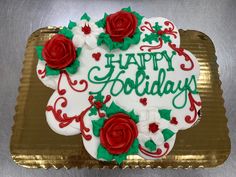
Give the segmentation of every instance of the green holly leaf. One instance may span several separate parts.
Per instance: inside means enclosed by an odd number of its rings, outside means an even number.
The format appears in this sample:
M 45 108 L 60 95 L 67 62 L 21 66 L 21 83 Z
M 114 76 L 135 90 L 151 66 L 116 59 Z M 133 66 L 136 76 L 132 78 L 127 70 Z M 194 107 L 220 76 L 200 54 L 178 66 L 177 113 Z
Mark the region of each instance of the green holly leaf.
M 66 71 L 71 74 L 75 74 L 76 73 L 79 66 L 80 66 L 80 62 L 76 59 L 70 66 L 66 67 Z
M 145 36 L 143 40 L 143 42 L 149 42 L 147 43 L 152 44 L 153 41 L 158 42 L 159 40 L 159 35 L 156 33 L 151 33 L 149 34 L 145 34 Z
M 144 145 L 145 145 L 145 147 L 149 149 L 151 151 L 155 151 L 157 147 L 153 140 L 149 139 L 151 140 L 146 141 Z
M 157 31 L 161 30 L 162 26 L 159 25 L 157 21 L 153 27 L 156 32 L 159 32 Z
M 173 132 L 169 129 L 166 129 L 162 130 L 162 133 L 164 137 L 165 142 L 166 141 L 172 137 L 175 133 Z
M 80 47 L 76 49 L 76 57 L 78 58 L 80 55 L 82 48 L 80 48 Z
M 138 27 L 140 25 L 142 20 L 143 16 L 142 16 L 138 13 L 134 11 L 133 12 L 130 6 L 126 8 L 122 8 L 123 11 L 129 12 L 135 15 L 138 21 Z
M 73 38 L 73 34 L 72 31 L 70 31 L 67 27 L 63 27 L 63 28 L 59 30 L 58 34 L 62 34 L 63 35 L 69 39 L 72 39 Z
M 89 116 L 97 115 L 97 109 L 94 107 L 93 106 L 90 110 Z
M 134 110 L 133 110 L 129 112 L 126 111 L 113 102 L 112 102 L 110 106 L 103 109 L 106 113 L 107 117 L 109 117 L 114 114 L 119 113 L 123 113 L 129 115 L 132 120 L 136 123 L 140 122 L 139 121 L 139 116 L 136 114 L 135 114 Z
M 104 97 L 101 93 L 100 91 L 95 97 L 94 95 L 94 99 L 97 101 L 103 102 Z
M 162 40 L 163 38 L 164 43 L 171 42 L 170 36 L 165 35 L 167 34 L 162 34 L 164 35 L 161 35 Z
M 165 119 L 169 121 L 170 121 L 171 117 L 170 115 L 171 111 L 171 110 L 166 109 L 162 109 L 157 111 L 159 112 L 161 118 Z
M 37 56 L 39 60 L 43 61 L 44 59 L 42 55 L 43 46 L 37 46 L 35 47 L 36 49 Z
M 98 147 L 97 152 L 97 158 L 99 159 L 103 158 L 102 159 L 108 160 L 106 161 L 111 161 L 113 159 L 113 155 L 111 154 L 100 144 Z
M 84 13 L 81 18 L 81 20 L 85 20 L 90 21 L 91 18 L 86 14 L 88 13 Z
M 130 37 L 126 37 L 125 39 L 124 37 L 124 42 L 122 48 L 121 46 L 121 50 L 127 50 L 129 47 L 132 40 Z
M 127 154 L 121 154 L 117 155 L 114 155 L 113 157 L 119 165 L 125 160 L 126 160 L 127 156 Z
M 100 28 L 104 28 L 106 24 L 106 17 L 109 15 L 106 13 L 104 13 L 104 17 L 103 18 L 96 22 L 94 23 Z
M 72 21 L 70 21 L 68 25 L 68 27 L 70 30 L 76 26 L 76 23 Z
M 106 115 L 109 117 L 114 114 L 119 113 L 126 113 L 126 111 L 125 111 L 113 102 L 112 102 L 110 106 L 108 107 L 106 111 Z
M 101 126 L 102 128 L 104 124 L 105 118 L 100 118 L 97 120 L 92 120 L 93 130 L 93 134 L 98 137 L 99 137 L 100 133 Z
M 131 7 L 129 6 L 126 8 L 122 8 L 122 10 L 128 12 L 132 12 Z
M 47 65 L 46 65 L 45 69 L 46 67 L 46 75 L 48 76 L 53 75 L 51 76 L 55 75 L 59 75 L 60 74 L 60 70 L 51 68 Z
M 139 142 L 137 138 L 136 138 L 130 148 L 127 153 L 127 155 L 130 155 L 137 154 L 139 150 L 138 151 L 139 147 L 138 149 L 139 145 Z
M 118 164 L 120 164 L 125 160 L 127 159 L 127 155 L 137 154 L 138 153 L 138 149 L 139 143 L 137 138 L 136 138 L 130 148 L 128 152 L 126 153 L 121 154 L 117 155 L 110 154 L 101 144 L 98 146 L 97 153 L 97 158 L 100 159 L 100 158 L 104 159 L 108 161 L 110 161 L 114 159 L 115 159 Z
M 139 116 L 136 114 L 135 114 L 134 110 L 133 110 L 128 113 L 128 114 L 135 123 L 138 123 L 139 121 Z
M 105 111 L 106 113 L 107 108 L 106 104 L 103 104 L 101 110 Z
M 127 159 L 127 155 L 131 155 L 139 153 L 138 152 L 139 142 L 137 138 L 136 138 L 130 148 L 127 153 L 122 154 L 118 155 L 114 155 L 114 158 L 118 164 L 120 164 L 125 160 Z

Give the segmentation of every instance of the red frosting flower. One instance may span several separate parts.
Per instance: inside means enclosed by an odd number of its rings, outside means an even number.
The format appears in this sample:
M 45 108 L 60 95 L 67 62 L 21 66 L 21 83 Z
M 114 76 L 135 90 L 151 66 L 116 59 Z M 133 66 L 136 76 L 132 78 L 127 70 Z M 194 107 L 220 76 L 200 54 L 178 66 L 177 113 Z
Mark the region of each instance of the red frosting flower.
M 73 63 L 76 58 L 76 51 L 74 46 L 71 40 L 67 39 L 64 35 L 58 34 L 56 35 L 54 35 L 51 39 L 47 41 L 43 49 L 42 54 L 42 55 L 46 62 L 49 67 L 56 69 L 62 69 L 68 66 Z
M 120 11 L 110 15 L 106 18 L 106 25 L 105 30 L 106 28 L 106 33 L 109 34 L 111 39 L 116 42 L 123 42 L 124 38 L 133 36 L 136 30 L 137 24 L 138 22 L 136 16 L 131 13 L 124 11 Z
M 120 154 L 128 152 L 128 151 L 130 147 L 133 143 L 135 139 L 138 135 L 138 132 L 137 127 L 134 121 L 127 115 L 123 113 L 118 113 L 113 115 L 108 119 L 106 120 L 103 127 L 101 128 L 100 133 L 100 141 L 103 147 L 106 148 L 109 153 L 114 154 Z

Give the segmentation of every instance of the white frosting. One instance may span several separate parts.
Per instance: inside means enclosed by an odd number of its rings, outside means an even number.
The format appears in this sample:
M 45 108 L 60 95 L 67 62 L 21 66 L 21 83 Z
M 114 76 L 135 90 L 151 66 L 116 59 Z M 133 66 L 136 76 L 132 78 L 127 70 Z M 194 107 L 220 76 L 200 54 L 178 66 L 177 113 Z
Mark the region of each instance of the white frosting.
M 72 81 L 84 79 L 88 81 L 88 88 L 85 92 L 75 92 L 68 84 L 67 78 L 63 75 L 61 80 L 60 87 L 66 89 L 66 94 L 62 96 L 68 100 L 66 107 L 61 107 L 58 103 L 58 107 L 69 116 L 78 115 L 91 105 L 88 100 L 89 92 L 96 92 L 102 89 L 103 85 L 89 82 L 88 77 L 92 78 L 96 77 L 102 77 L 109 72 L 110 68 L 106 68 L 107 60 L 105 54 L 110 53 L 115 54 L 114 59 L 119 59 L 119 54 L 122 54 L 122 61 L 125 65 L 127 58 L 125 54 L 132 53 L 140 53 L 147 52 L 147 48 L 143 51 L 140 50 L 140 46 L 145 45 L 150 45 L 148 42 L 142 42 L 146 34 L 150 34 L 151 32 L 147 30 L 142 31 L 140 42 L 136 45 L 132 45 L 125 52 L 118 49 L 110 51 L 107 46 L 103 45 L 98 47 L 96 43 L 97 37 L 102 30 L 97 27 L 93 22 L 82 20 L 73 29 L 74 36 L 72 41 L 76 47 L 81 47 L 86 44 L 87 46 L 82 48 L 80 56 L 79 55 L 80 66 L 77 73 L 73 75 L 70 75 Z M 127 95 L 123 91 L 117 96 L 112 96 L 111 100 L 107 104 L 108 107 L 113 101 L 123 109 L 127 111 L 135 110 L 133 111 L 140 116 L 140 121 L 137 125 L 139 133 L 138 138 L 140 145 L 145 148 L 145 142 L 151 138 L 164 153 L 165 150 L 164 143 L 164 138 L 161 132 L 151 133 L 148 130 L 148 124 L 155 122 L 158 124 L 160 130 L 167 128 L 176 133 L 180 130 L 184 130 L 190 128 L 197 121 L 198 117 L 191 123 L 187 123 L 185 120 L 186 115 L 192 116 L 195 114 L 190 109 L 191 104 L 188 98 L 188 93 L 182 93 L 176 100 L 176 104 L 180 105 L 184 103 L 185 97 L 187 97 L 187 101 L 185 107 L 178 109 L 173 106 L 172 102 L 176 94 L 150 95 L 139 96 L 133 91 Z M 188 51 L 184 50 L 185 53 L 189 55 L 193 62 L 194 68 L 189 71 L 181 70 L 181 64 L 185 64 L 186 67 L 190 67 L 191 62 L 185 61 L 185 56 L 174 55 L 172 59 L 173 71 L 166 72 L 166 79 L 173 81 L 176 85 L 178 81 L 185 82 L 186 78 L 190 79 L 193 74 L 198 79 L 199 75 L 199 65 L 195 56 Z M 74 135 L 80 133 L 80 124 L 74 120 L 67 126 L 63 128 L 59 128 L 59 123 L 54 117 L 51 111 L 46 111 L 46 115 L 47 121 L 52 130 L 61 135 Z M 92 120 L 98 120 L 99 116 L 89 116 L 89 112 L 85 115 L 84 120 L 85 126 L 91 130 L 85 133 L 92 136 L 92 140 L 87 140 L 83 138 L 84 145 L 89 154 L 95 158 L 97 158 L 97 148 L 100 143 L 100 139 L 92 134 Z M 163 59 L 158 62 L 158 70 L 153 70 L 153 63 L 149 61 L 146 64 L 145 72 L 150 76 L 149 80 L 150 84 L 157 80 L 160 68 L 168 69 L 167 60 Z M 47 76 L 42 78 L 38 75 L 40 80 L 48 87 L 55 89 L 57 88 L 58 76 Z M 136 65 L 130 64 L 124 74 L 120 75 L 120 79 L 124 81 L 127 77 L 135 81 L 135 74 L 138 69 Z M 171 110 L 171 117 L 176 117 L 178 124 L 176 125 L 172 124 L 168 121 L 160 117 L 158 110 L 167 109 Z M 166 27 L 165 22 L 170 20 L 160 17 L 148 18 L 144 18 L 140 26 L 144 25 L 147 20 L 149 22 L 154 26 L 157 21 L 160 26 Z M 180 38 L 178 30 L 174 25 L 174 29 L 177 33 L 175 39 L 173 35 L 169 35 L 172 42 L 178 49 L 180 46 Z M 171 56 L 173 51 L 167 43 L 163 43 L 162 48 L 151 51 L 154 52 L 161 52 L 166 50 L 168 55 Z M 56 89 L 55 91 L 49 100 L 48 105 L 53 106 L 54 102 L 61 96 Z M 92 33 L 88 36 L 81 32 L 81 29 L 86 23 L 91 27 Z M 176 135 L 175 134 L 165 142 L 169 144 L 168 154 L 174 146 Z M 112 76 L 112 80 L 121 70 L 116 62 L 114 63 L 115 67 Z M 102 92 L 102 96 L 110 95 L 111 83 Z M 92 55 L 98 52 L 102 53 L 98 62 L 92 56 Z M 38 61 L 37 70 L 45 68 L 45 63 Z M 145 106 L 138 101 L 143 97 L 147 98 L 147 105 Z M 139 155 L 145 158 L 150 159 L 154 158 L 146 155 L 139 151 Z M 195 101 L 200 101 L 200 98 L 198 94 L 192 94 Z M 89 70 L 95 66 L 101 67 L 100 71 L 95 69 L 89 74 Z M 121 88 L 117 84 L 112 91 L 117 92 Z M 156 46 L 158 42 L 153 41 L 151 45 Z M 197 111 L 199 111 L 201 107 L 200 106 L 196 106 Z M 195 85 L 193 83 L 190 86 L 193 90 Z M 75 87 L 81 87 L 76 85 Z

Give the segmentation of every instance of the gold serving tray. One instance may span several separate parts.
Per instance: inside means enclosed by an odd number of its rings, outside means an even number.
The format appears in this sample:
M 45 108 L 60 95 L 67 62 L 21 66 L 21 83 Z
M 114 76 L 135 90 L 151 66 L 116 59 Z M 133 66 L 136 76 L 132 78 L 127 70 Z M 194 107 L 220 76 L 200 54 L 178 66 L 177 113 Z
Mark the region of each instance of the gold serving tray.
M 47 27 L 38 30 L 29 37 L 26 48 L 24 63 L 16 106 L 15 123 L 13 127 L 10 149 L 13 160 L 19 165 L 30 168 L 51 168 L 49 167 L 59 168 L 63 167 L 68 168 L 74 167 L 105 168 L 103 167 L 113 168 L 117 167 L 124 168 L 134 168 L 138 167 L 143 168 L 147 167 L 156 168 L 183 168 L 214 167 L 223 163 L 227 158 L 230 152 L 230 141 L 228 135 L 227 122 L 220 84 L 214 46 L 210 38 L 201 32 L 190 30 L 184 31 L 180 29 L 181 43 L 181 47 L 191 51 L 197 58 L 200 65 L 200 77 L 198 81 L 198 88 L 202 101 L 201 120 L 197 125 L 190 129 L 178 132 L 175 145 L 172 151 L 165 157 L 159 160 L 145 160 L 135 154 L 131 156 L 119 166 L 115 163 L 111 162 L 102 162 L 92 158 L 85 150 L 80 135 L 72 136 L 62 136 L 55 133 L 50 129 L 46 122 L 45 115 L 45 107 L 53 91 L 42 84 L 37 77 L 36 72 L 37 58 L 35 46 L 44 44 L 53 34 L 57 33 L 59 28 L 53 27 Z

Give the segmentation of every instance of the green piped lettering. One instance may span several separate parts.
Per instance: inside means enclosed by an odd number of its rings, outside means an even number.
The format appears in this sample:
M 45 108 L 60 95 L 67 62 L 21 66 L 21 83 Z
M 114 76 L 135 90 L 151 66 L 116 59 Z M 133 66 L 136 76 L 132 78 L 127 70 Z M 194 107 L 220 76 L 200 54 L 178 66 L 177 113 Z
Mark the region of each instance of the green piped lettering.
M 132 53 L 127 53 L 125 59 L 122 54 L 119 54 L 117 59 L 114 54 L 105 54 L 107 61 L 105 68 L 106 71 L 101 71 L 101 68 L 97 66 L 91 68 L 88 73 L 88 80 L 93 84 L 100 85 L 97 91 L 91 91 L 90 94 L 97 94 L 102 92 L 107 88 L 112 96 L 117 96 L 123 93 L 127 95 L 134 93 L 140 97 L 144 95 L 157 95 L 161 97 L 167 94 L 174 94 L 174 97 L 172 101 L 173 106 L 178 109 L 185 107 L 188 98 L 187 97 L 188 92 L 195 94 L 197 93 L 197 85 L 195 76 L 193 75 L 189 78 L 185 78 L 185 80 L 180 80 L 176 82 L 166 79 L 166 73 L 174 70 L 172 63 L 172 59 L 176 54 L 174 51 L 170 57 L 165 50 L 161 52 L 145 53 L 139 53 L 136 55 Z M 153 65 L 153 70 L 157 71 L 157 75 L 151 77 L 155 77 L 154 80 L 150 80 L 150 76 L 145 72 L 146 64 L 150 61 Z M 137 70 L 133 78 L 125 78 L 126 71 L 130 65 L 136 66 Z M 164 59 L 167 63 L 167 68 L 158 68 L 158 62 Z M 116 67 L 120 68 L 118 72 L 114 72 Z M 184 95 L 183 99 L 179 99 L 183 95 Z

